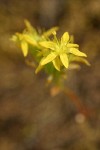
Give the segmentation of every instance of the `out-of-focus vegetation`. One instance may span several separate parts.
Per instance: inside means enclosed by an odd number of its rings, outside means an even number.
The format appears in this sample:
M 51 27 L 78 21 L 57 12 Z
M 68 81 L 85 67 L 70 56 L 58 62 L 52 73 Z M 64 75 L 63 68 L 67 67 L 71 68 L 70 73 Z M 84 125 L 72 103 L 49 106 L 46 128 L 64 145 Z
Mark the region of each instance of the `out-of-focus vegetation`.
M 0 150 L 72 150 L 100 150 L 100 93 L 100 73 L 99 69 L 100 63 L 100 44 L 99 40 L 100 34 L 100 0 L 65 0 L 29 0 L 31 1 L 23 0 L 20 1 L 16 0 L 1 0 L 0 3 L 0 63 Z M 39 29 L 41 27 L 47 29 L 53 26 L 59 26 L 61 30 L 58 35 L 62 35 L 63 32 L 67 31 L 75 36 L 75 43 L 79 44 L 84 53 L 88 54 L 89 62 L 91 63 L 91 67 L 83 66 L 81 70 L 75 71 L 68 71 L 67 76 L 66 86 L 68 87 L 67 92 L 58 94 L 54 97 L 51 97 L 50 92 L 50 87 L 46 86 L 45 77 L 42 73 L 36 76 L 32 67 L 27 66 L 24 60 L 24 58 L 20 50 L 9 40 L 12 35 L 16 32 L 21 32 L 24 28 L 24 19 L 28 19 L 32 24 L 34 26 Z M 51 89 L 52 94 L 56 89 Z

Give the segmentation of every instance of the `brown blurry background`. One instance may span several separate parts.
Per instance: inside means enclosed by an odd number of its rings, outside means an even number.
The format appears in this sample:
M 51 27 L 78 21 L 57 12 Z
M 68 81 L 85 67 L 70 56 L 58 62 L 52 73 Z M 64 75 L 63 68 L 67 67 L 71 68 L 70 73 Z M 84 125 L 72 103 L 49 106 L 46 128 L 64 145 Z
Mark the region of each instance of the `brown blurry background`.
M 0 0 L 0 150 L 100 150 L 100 69 L 100 0 Z M 45 75 L 35 75 L 33 68 L 26 65 L 21 50 L 17 48 L 13 42 L 9 40 L 12 35 L 16 32 L 21 32 L 24 28 L 24 19 L 28 19 L 34 27 L 39 28 L 41 27 L 47 29 L 53 26 L 59 26 L 60 30 L 59 35 L 63 35 L 63 32 L 67 31 L 75 36 L 75 43 L 78 43 L 80 45 L 80 49 L 88 55 L 88 59 L 91 64 L 91 68 L 84 65 L 83 64 L 81 70 L 75 71 L 70 71 L 68 74 L 68 80 L 65 85 L 77 94 L 80 98 L 82 103 L 87 109 L 86 116 L 80 112 L 74 102 L 69 97 L 62 93 L 54 97 L 50 97 L 50 88 L 45 86 Z

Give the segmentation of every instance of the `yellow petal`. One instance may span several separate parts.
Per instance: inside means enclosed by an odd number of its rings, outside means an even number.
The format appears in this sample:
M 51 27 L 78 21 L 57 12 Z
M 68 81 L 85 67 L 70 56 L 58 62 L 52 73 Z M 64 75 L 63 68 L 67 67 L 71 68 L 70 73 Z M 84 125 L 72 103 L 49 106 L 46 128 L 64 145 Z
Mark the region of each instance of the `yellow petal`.
M 45 32 L 44 32 L 42 36 L 47 37 L 48 37 L 53 34 L 53 32 L 57 31 L 59 28 L 58 27 L 54 27 L 50 29 Z
M 40 45 L 46 48 L 48 48 L 54 50 L 56 46 L 56 43 L 49 41 L 45 41 L 43 42 L 39 42 Z
M 68 59 L 67 54 L 63 53 L 64 54 L 60 54 L 60 58 L 63 65 L 67 68 L 68 68 L 69 64 L 69 63 Z
M 37 34 L 36 30 L 35 29 L 26 18 L 24 21 L 27 28 L 27 29 L 30 33 Z
M 70 70 L 75 69 L 79 70 L 81 68 L 79 64 L 72 63 L 70 64 L 68 69 Z
M 56 58 L 57 54 L 53 53 L 51 53 L 46 57 L 45 57 L 41 60 L 40 65 L 44 65 L 52 61 Z
M 84 53 L 79 51 L 79 50 L 75 48 L 71 48 L 70 47 L 69 52 L 77 56 L 81 56 L 86 57 L 88 56 Z
M 68 43 L 67 46 L 69 48 L 78 48 L 80 46 L 77 44 Z
M 55 68 L 59 71 L 60 71 L 60 61 L 59 57 L 57 57 L 53 60 L 53 64 Z
M 79 61 L 86 64 L 87 66 L 91 66 L 91 64 L 85 59 L 83 58 L 81 58 L 78 60 L 75 61 Z
M 42 71 L 40 70 L 44 67 L 40 65 L 36 68 L 35 72 L 36 74 L 40 71 Z
M 12 41 L 16 42 L 18 39 L 19 38 L 15 35 L 14 34 L 11 38 Z
M 75 57 L 70 61 L 80 62 L 85 64 L 89 66 L 90 66 L 90 64 L 85 58 L 79 57 Z
M 28 52 L 28 45 L 26 41 L 22 40 L 21 45 L 22 51 L 24 56 L 27 56 Z
M 69 36 L 68 32 L 65 32 L 62 37 L 61 40 L 62 45 L 63 44 L 68 42 L 69 40 Z
M 74 43 L 74 36 L 72 35 L 70 35 L 70 42 L 73 43 Z
M 28 43 L 33 45 L 33 46 L 37 45 L 37 43 L 33 36 L 31 35 L 24 34 L 24 38 Z
M 16 32 L 16 35 L 20 41 L 21 40 L 23 39 L 23 34 L 17 33 Z

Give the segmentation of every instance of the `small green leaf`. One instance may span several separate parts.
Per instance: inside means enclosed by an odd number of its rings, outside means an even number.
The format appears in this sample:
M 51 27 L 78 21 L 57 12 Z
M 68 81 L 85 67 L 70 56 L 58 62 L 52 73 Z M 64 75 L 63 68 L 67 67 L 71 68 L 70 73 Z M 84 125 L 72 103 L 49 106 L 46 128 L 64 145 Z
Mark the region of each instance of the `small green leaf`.
M 67 54 L 63 53 L 64 54 L 60 54 L 60 58 L 63 65 L 67 68 L 68 68 L 69 64 L 69 63 L 68 59 Z
M 69 40 L 69 36 L 68 32 L 65 32 L 61 38 L 61 43 L 63 44 L 68 42 Z
M 21 46 L 22 50 L 24 56 L 27 56 L 28 52 L 28 45 L 26 41 L 22 40 L 21 42 Z
M 79 51 L 79 50 L 75 48 L 71 48 L 70 47 L 69 52 L 77 56 L 87 57 L 88 56 L 84 53 Z
M 43 58 L 40 63 L 42 65 L 44 65 L 52 61 L 56 58 L 57 55 L 54 53 L 50 53 L 48 56 Z
M 60 71 L 60 61 L 59 57 L 57 57 L 53 60 L 53 64 L 55 68 L 59 71 Z

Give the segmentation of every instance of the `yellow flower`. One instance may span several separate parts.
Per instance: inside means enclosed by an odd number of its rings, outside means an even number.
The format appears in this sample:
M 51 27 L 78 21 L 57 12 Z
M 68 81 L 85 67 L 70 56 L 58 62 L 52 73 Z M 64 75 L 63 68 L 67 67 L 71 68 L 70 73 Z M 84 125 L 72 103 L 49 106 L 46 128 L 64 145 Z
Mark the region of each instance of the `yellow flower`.
M 79 45 L 71 43 L 70 38 L 68 32 L 65 32 L 61 38 L 61 40 L 59 41 L 57 40 L 56 33 L 53 34 L 55 34 L 54 37 L 54 41 L 45 41 L 38 43 L 43 47 L 49 49 L 50 49 L 50 53 L 47 56 L 43 57 L 41 61 L 40 60 L 40 65 L 42 66 L 50 62 L 53 62 L 54 67 L 59 71 L 60 71 L 61 64 L 62 65 L 66 68 L 70 67 L 69 66 L 69 54 L 74 54 L 72 55 L 78 56 L 87 57 L 85 53 L 79 51 L 78 49 Z
M 50 38 L 48 37 L 52 35 L 52 31 L 53 32 L 58 30 L 58 27 L 54 27 L 46 31 L 41 34 L 39 34 L 36 30 L 30 23 L 28 20 L 23 21 L 25 22 L 25 26 L 26 26 L 25 30 L 21 33 L 17 33 L 14 35 L 13 35 L 12 39 L 13 41 L 18 43 L 20 46 L 22 50 L 24 56 L 25 58 L 28 54 L 28 50 L 29 44 L 36 48 L 37 48 L 41 49 L 40 45 L 37 43 L 41 41 L 46 41 L 46 39 Z
M 13 40 L 15 42 L 21 47 L 23 55 L 25 56 L 23 57 L 27 56 L 28 52 L 28 44 L 25 39 L 23 34 L 17 33 L 16 34 L 12 36 L 11 40 Z

